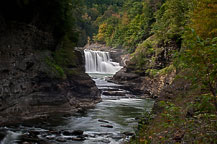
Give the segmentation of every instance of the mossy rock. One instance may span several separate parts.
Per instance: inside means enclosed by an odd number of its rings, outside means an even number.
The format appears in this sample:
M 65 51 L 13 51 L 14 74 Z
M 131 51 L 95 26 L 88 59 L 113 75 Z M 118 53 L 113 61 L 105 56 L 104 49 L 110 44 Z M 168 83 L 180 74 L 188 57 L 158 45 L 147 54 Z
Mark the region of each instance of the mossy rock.
M 66 77 L 66 75 L 62 67 L 55 63 L 55 62 L 51 57 L 47 57 L 45 60 L 45 61 L 49 68 L 48 75 L 51 77 L 63 79 L 67 78 Z
M 74 50 L 75 44 L 69 40 L 67 36 L 65 37 L 64 37 L 62 41 L 57 48 L 52 54 L 52 56 L 46 58 L 45 61 L 50 68 L 49 75 L 53 77 L 64 79 L 68 76 L 66 75 L 79 75 L 80 71 L 81 71 L 80 66 L 81 68 L 81 60 L 78 55 L 78 53 Z
M 156 52 L 157 54 L 159 49 L 157 46 L 158 45 L 158 41 L 156 41 L 155 36 L 152 36 L 150 37 L 144 41 L 142 42 L 144 43 L 139 44 L 136 50 L 132 55 L 132 59 L 131 61 L 136 64 L 136 68 L 141 70 L 142 69 L 147 69 L 152 68 L 155 63 Z
M 54 59 L 59 66 L 60 64 L 60 66 L 65 68 L 70 67 L 76 67 L 78 65 L 78 61 L 77 57 L 75 53 L 74 46 L 75 46 L 73 42 L 72 42 L 66 37 L 65 37 L 59 47 L 54 53 Z

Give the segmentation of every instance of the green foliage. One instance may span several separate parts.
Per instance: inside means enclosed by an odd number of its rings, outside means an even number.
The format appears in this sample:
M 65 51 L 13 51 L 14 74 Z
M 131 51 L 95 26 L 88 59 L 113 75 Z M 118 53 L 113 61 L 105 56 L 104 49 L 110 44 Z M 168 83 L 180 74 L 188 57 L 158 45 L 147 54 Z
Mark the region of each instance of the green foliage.
M 163 75 L 168 74 L 175 70 L 177 68 L 172 64 L 162 69 L 158 72 L 159 75 Z
M 139 1 L 130 0 L 125 3 L 125 10 L 122 14 L 117 27 L 109 36 L 112 40 L 112 43 L 116 45 L 120 44 L 126 46 L 133 51 L 135 47 L 137 47 L 135 51 L 132 55 L 132 58 L 128 65 L 128 68 L 133 69 L 134 67 L 134 72 L 138 72 L 147 74 L 152 77 L 169 73 L 175 70 L 178 72 L 182 71 L 188 79 L 190 83 L 197 86 L 197 93 L 192 95 L 185 93 L 181 95 L 172 95 L 175 97 L 163 97 L 167 100 L 160 102 L 159 105 L 164 108 L 157 116 L 155 119 L 147 124 L 143 123 L 140 127 L 143 127 L 132 143 L 175 143 L 179 142 L 188 143 L 216 143 L 216 132 L 217 128 L 216 121 L 217 117 L 216 113 L 217 107 L 217 41 L 216 29 L 217 27 L 216 16 L 217 12 L 216 5 L 216 1 L 210 0 L 189 0 L 166 0 L 154 14 L 154 19 L 152 12 L 148 14 L 148 11 L 144 11 L 146 6 L 140 4 L 147 4 L 151 6 L 147 1 L 143 2 Z M 161 57 L 169 59 L 159 60 L 168 62 L 162 70 L 155 67 L 158 61 Z M 179 64 L 177 65 L 172 58 L 164 56 L 169 54 L 178 59 Z M 175 47 L 175 53 L 170 47 Z M 179 96 L 179 100 L 175 99 Z M 146 37 L 148 32 L 148 38 Z
M 74 50 L 74 44 L 66 37 L 65 37 L 61 44 L 60 43 L 60 47 L 54 52 L 54 58 L 58 65 L 59 65 L 63 67 L 70 67 L 68 66 L 75 67 L 76 65 L 76 56 Z
M 122 6 L 124 1 L 122 0 L 83 0 L 83 5 L 82 9 L 80 9 L 79 13 L 76 14 L 77 21 L 76 24 L 79 30 L 82 34 L 81 36 L 80 34 L 79 45 L 79 46 L 83 46 L 84 45 L 88 42 L 89 43 L 91 43 L 93 39 L 96 39 L 96 41 L 100 41 L 101 42 L 99 39 L 93 38 L 96 35 L 100 24 L 107 23 L 113 23 L 108 21 L 113 21 L 113 18 L 116 18 L 112 16 L 112 15 L 116 14 Z
M 152 62 L 154 62 L 154 60 L 153 58 L 153 61 L 149 61 L 149 60 L 152 56 L 154 58 L 154 56 L 153 56 L 155 52 L 155 45 L 154 41 L 150 38 L 151 39 L 148 39 L 142 43 L 138 45 L 137 49 L 136 50 L 132 55 L 132 57 L 133 57 L 131 61 L 136 64 L 137 69 L 140 69 L 141 70 L 145 68 L 151 68 Z
M 196 110 L 196 114 L 207 113 L 214 113 L 217 109 L 216 109 L 214 104 L 213 103 L 213 97 L 211 95 L 207 94 L 203 94 L 203 95 L 197 97 L 196 101 L 193 106 L 194 110 L 195 112 Z
M 164 110 L 161 114 L 161 115 L 165 120 L 167 122 L 162 123 L 163 127 L 167 127 L 165 128 L 172 127 L 180 127 L 182 125 L 183 121 L 181 118 L 181 107 L 179 107 L 174 104 L 170 102 L 161 101 L 159 102 L 159 106 L 160 106 L 164 108 Z
M 99 29 L 98 33 L 95 38 L 96 41 L 104 42 L 108 45 L 113 46 L 123 46 L 127 48 L 130 53 L 134 52 L 137 45 L 144 40 L 150 36 L 151 25 L 153 22 L 153 9 L 152 9 L 150 1 L 130 0 L 124 1 L 124 5 L 122 10 L 118 12 L 112 11 L 111 10 L 110 15 L 107 15 L 107 19 L 102 19 L 99 21 L 103 21 L 100 26 L 105 24 L 106 22 L 106 26 L 105 29 L 110 29 L 106 32 Z
M 155 17 L 156 21 L 154 25 L 152 30 L 156 35 L 160 41 L 167 42 L 174 40 L 175 40 L 178 44 L 181 39 L 181 37 L 184 31 L 183 31 L 187 21 L 187 15 L 189 11 L 192 0 L 191 1 L 187 0 L 167 0 L 155 14 Z
M 123 5 L 124 0 L 108 0 L 110 1 L 106 0 L 84 0 L 85 5 L 89 8 L 96 8 L 97 10 L 98 11 L 99 11 L 101 15 L 103 15 L 105 11 L 106 11 L 109 6 L 120 7 Z
M 181 54 L 181 58 L 182 66 L 185 68 L 190 68 L 190 70 L 194 75 L 194 76 L 189 78 L 196 84 L 201 84 L 206 88 L 207 88 L 211 91 L 214 96 L 216 96 L 217 83 L 217 57 L 216 59 L 217 51 L 217 36 L 212 39 L 209 38 L 205 39 L 200 38 L 193 30 L 191 34 L 186 34 L 184 46 L 185 46 L 185 49 L 183 49 L 183 53 Z
M 50 73 L 49 71 L 49 76 L 53 77 L 62 78 L 60 79 L 65 79 L 66 77 L 64 70 L 61 68 L 63 67 L 61 67 L 55 63 L 55 61 L 50 58 L 46 58 L 45 62 L 46 62 L 49 67 L 51 71 Z
M 151 77 L 152 77 L 156 76 L 159 72 L 159 70 L 155 69 L 148 69 L 144 72 L 147 74 Z
M 210 143 L 216 143 L 216 132 L 217 128 L 216 119 L 217 118 L 215 106 L 214 107 L 210 101 L 212 100 L 212 96 L 208 95 L 198 96 L 195 100 L 193 98 L 191 102 L 182 102 L 181 107 L 178 99 L 170 101 L 159 101 L 157 106 L 160 106 L 161 112 L 153 117 L 147 116 L 141 124 L 140 126 L 140 130 L 137 134 L 134 139 L 131 139 L 130 144 L 145 143 L 149 144 L 150 143 L 199 143 L 203 144 Z M 191 111 L 191 115 L 186 115 L 187 111 Z M 188 106 L 187 110 L 185 106 Z M 194 109 L 192 110 L 189 109 Z
M 75 49 L 74 51 L 74 46 L 75 44 L 71 41 L 69 40 L 67 36 L 64 37 L 64 38 L 57 49 L 53 52 L 52 56 L 53 56 L 52 58 L 48 58 L 47 57 L 46 62 L 50 68 L 52 72 L 51 76 L 64 79 L 67 77 L 65 76 L 73 75 L 77 75 L 79 74 L 78 71 L 80 63 L 76 54 Z
M 193 12 L 192 12 L 190 16 L 191 16 L 191 22 L 190 27 L 194 29 L 199 37 L 203 38 L 203 39 L 216 37 L 217 35 L 217 17 L 216 19 L 217 11 L 217 7 L 216 0 L 199 0 L 199 2 L 195 3 L 195 8 Z
M 215 2 L 208 0 L 200 0 L 197 4 L 196 2 L 194 9 L 190 15 L 191 22 L 188 24 L 188 28 L 185 32 L 183 37 L 184 41 L 182 45 L 182 51 L 180 54 L 180 61 L 179 65 L 180 67 L 188 70 L 190 74 L 188 78 L 196 85 L 200 85 L 202 89 L 205 89 L 205 92 L 211 92 L 213 96 L 213 102 L 217 108 L 217 57 L 216 59 L 217 51 L 217 36 L 215 32 L 216 30 L 216 19 L 212 16 L 216 15 Z M 204 19 L 200 17 L 205 14 L 207 17 Z M 199 12 L 202 6 L 203 10 Z M 194 29 L 191 28 L 196 28 L 196 32 Z

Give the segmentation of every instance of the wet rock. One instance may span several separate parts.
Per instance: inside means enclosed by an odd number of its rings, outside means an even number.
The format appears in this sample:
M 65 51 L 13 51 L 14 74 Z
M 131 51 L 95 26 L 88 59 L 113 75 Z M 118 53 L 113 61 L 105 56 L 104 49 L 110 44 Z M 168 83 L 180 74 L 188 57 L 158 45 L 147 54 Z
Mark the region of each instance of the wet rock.
M 101 125 L 101 127 L 112 128 L 114 127 L 111 125 Z
M 61 132 L 64 133 L 62 134 L 67 136 L 78 135 L 83 135 L 84 132 L 81 130 L 76 130 L 72 131 L 65 131 Z
M 6 133 L 4 132 L 0 132 L 0 141 L 3 140 L 6 135 Z
M 72 137 L 71 140 L 74 141 L 83 141 L 87 139 L 83 136 L 78 136 L 80 137 Z
M 134 133 L 130 132 L 124 132 L 123 134 L 127 136 L 131 136 L 136 135 Z
M 111 139 L 119 140 L 123 138 L 124 138 L 124 134 L 119 134 L 111 136 L 113 138 Z
M 22 144 L 32 144 L 29 142 L 22 142 Z
M 55 135 L 60 135 L 61 132 L 59 131 L 51 130 L 47 133 Z
M 80 130 L 75 130 L 74 132 L 73 130 L 73 135 L 83 135 L 84 131 Z
M 110 141 L 106 139 L 102 139 L 104 140 L 95 141 L 98 143 L 110 143 Z
M 73 132 L 74 131 L 63 131 L 62 134 L 66 136 L 71 136 Z
M 120 88 L 112 88 L 108 89 L 110 88 L 103 88 L 105 87 L 99 89 L 102 91 L 120 91 Z
M 45 144 L 49 144 L 49 142 L 45 142 L 47 141 L 41 139 L 37 137 L 31 137 L 27 135 L 22 135 L 19 141 L 19 144 L 28 143 L 32 144 L 35 143 Z
M 99 122 L 108 123 L 110 123 L 108 121 L 104 120 L 98 120 Z
M 39 136 L 40 132 L 38 131 L 29 131 L 28 134 L 29 132 L 29 136 L 36 137 L 37 137 L 38 134 Z
M 125 96 L 126 93 L 122 91 L 105 91 L 101 94 L 108 96 Z
M 50 140 L 54 140 L 56 136 L 54 135 L 50 135 L 52 136 L 46 136 L 46 139 Z
M 67 140 L 61 137 L 60 137 L 55 140 L 58 142 L 66 142 Z

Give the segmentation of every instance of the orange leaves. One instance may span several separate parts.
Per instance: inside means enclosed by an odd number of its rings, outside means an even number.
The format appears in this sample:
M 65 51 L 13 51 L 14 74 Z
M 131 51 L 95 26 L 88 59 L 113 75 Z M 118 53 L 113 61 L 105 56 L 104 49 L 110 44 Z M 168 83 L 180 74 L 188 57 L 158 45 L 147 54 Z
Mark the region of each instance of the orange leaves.
M 216 36 L 217 36 L 217 4 L 216 0 L 199 0 L 198 4 L 193 13 L 192 16 L 191 21 L 192 19 L 192 24 L 191 26 L 196 32 L 199 36 L 203 38 L 208 38 L 206 37 L 212 38 Z

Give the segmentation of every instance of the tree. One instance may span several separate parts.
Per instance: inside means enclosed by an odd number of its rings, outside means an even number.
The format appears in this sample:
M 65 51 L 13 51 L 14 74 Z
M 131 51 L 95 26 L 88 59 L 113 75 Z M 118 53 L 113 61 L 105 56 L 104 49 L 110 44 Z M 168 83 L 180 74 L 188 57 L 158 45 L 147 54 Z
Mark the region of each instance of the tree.
M 203 38 L 212 38 L 216 36 L 217 36 L 217 1 L 215 0 L 199 0 L 199 1 L 197 4 L 197 5 L 192 14 L 191 19 L 192 22 L 190 26 L 194 29 L 198 36 L 202 37 Z
M 194 74 L 190 77 L 194 83 L 198 85 L 202 84 L 203 88 L 207 89 L 213 94 L 214 103 L 217 109 L 217 56 L 217 36 L 216 29 L 217 31 L 216 22 L 217 22 L 216 17 L 217 13 L 216 6 L 217 2 L 210 0 L 199 0 L 195 8 L 191 14 L 191 21 L 188 26 L 191 31 L 187 31 L 184 36 L 183 51 L 184 51 L 181 55 L 181 59 L 184 64 L 185 68 L 188 68 Z
M 189 6 L 192 1 L 193 0 L 167 0 L 155 14 L 156 23 L 153 25 L 153 33 L 155 33 L 160 41 L 167 42 L 174 40 L 178 42 L 176 43 L 180 43 L 181 37 L 184 31 L 184 26 L 186 25 L 187 19 L 187 15 L 189 11 Z

